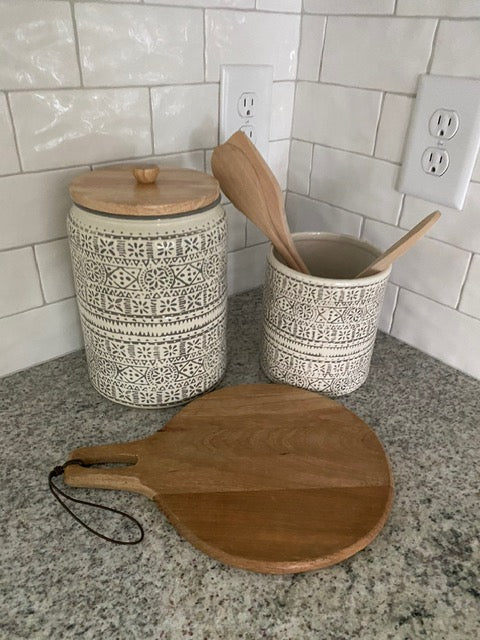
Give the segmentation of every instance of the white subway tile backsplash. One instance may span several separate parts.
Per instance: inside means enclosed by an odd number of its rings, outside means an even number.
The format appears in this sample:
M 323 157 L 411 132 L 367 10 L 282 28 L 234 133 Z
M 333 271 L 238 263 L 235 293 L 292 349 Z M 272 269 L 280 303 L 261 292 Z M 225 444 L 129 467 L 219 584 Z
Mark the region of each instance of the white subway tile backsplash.
M 296 104 L 293 126 L 293 136 L 302 140 L 314 142 L 348 150 L 372 154 L 373 150 L 381 100 L 380 92 L 306 82 L 300 82 L 297 87 Z
M 151 153 L 150 115 L 148 89 L 101 89 L 95 90 L 69 90 L 50 92 L 25 92 L 12 94 L 10 99 L 22 163 L 26 170 L 35 170 L 105 161 L 113 159 L 147 155 Z
M 472 180 L 475 181 L 480 182 L 480 154 L 479 156 L 478 154 L 476 163 L 473 170 L 472 176 Z
M 4 94 L 0 94 L 0 175 L 18 172 L 20 167 L 17 155 L 13 131 L 12 125 L 8 108 L 6 97 Z
M 359 237 L 362 221 L 362 216 L 342 210 L 327 204 L 313 200 L 309 198 L 291 193 L 288 193 L 286 206 L 288 217 L 292 231 L 296 232 L 301 231 L 321 231 L 351 235 Z
M 473 256 L 469 269 L 466 281 L 463 290 L 459 306 L 459 310 L 476 317 L 480 319 L 480 255 L 477 254 Z
M 440 22 L 435 46 L 431 71 L 433 73 L 462 76 L 480 77 L 480 21 L 447 21 Z
M 326 17 L 309 15 L 303 15 L 301 23 L 301 34 L 297 76 L 297 80 L 307 80 L 314 81 L 318 80 L 322 52 L 325 32 L 326 21 Z
M 375 149 L 375 156 L 384 159 L 394 162 L 400 163 L 402 158 L 403 149 L 413 103 L 413 99 L 406 96 L 387 94 L 384 100 Z
M 174 6 L 190 6 L 202 8 L 254 8 L 255 4 L 255 0 L 142 0 L 147 4 L 173 5 Z
M 235 251 L 245 247 L 246 239 L 246 218 L 244 214 L 239 211 L 231 203 L 224 206 L 227 219 L 227 229 L 228 251 Z
M 203 14 L 200 10 L 147 6 L 122 6 L 93 3 L 82 3 L 75 6 L 80 56 L 84 81 L 87 86 L 105 86 L 184 83 L 191 82 L 203 82 L 204 77 L 203 58 Z
M 88 169 L 88 167 L 79 167 L 74 169 L 10 176 L 0 178 L 0 200 L 3 204 L 0 208 L 0 249 L 4 249 L 64 237 L 66 233 L 66 222 L 67 214 L 71 204 L 68 188 L 69 184 L 74 177 Z
M 44 306 L 15 315 L 0 320 L 0 377 L 82 348 L 83 342 L 76 301 L 74 298 Z
M 390 280 L 394 283 L 428 297 L 448 306 L 455 307 L 458 301 L 470 258 L 470 253 L 457 248 L 429 238 L 424 237 L 405 254 L 396 260 L 393 266 Z M 363 239 L 384 251 L 396 242 L 405 234 L 404 230 L 372 220 L 367 219 L 362 235 Z
M 357 0 L 304 0 L 304 8 L 306 12 L 315 13 L 334 14 L 392 14 L 394 10 L 395 0 L 363 0 L 360 2 Z
M 254 288 L 264 283 L 266 265 L 266 256 L 270 248 L 270 243 L 260 244 L 228 254 L 228 294 L 231 295 Z
M 330 17 L 328 21 L 321 74 L 321 81 L 382 90 L 410 93 L 415 93 L 418 74 L 425 72 L 430 55 L 436 23 L 434 19 L 417 19 L 386 17 Z
M 391 333 L 395 337 L 470 375 L 480 378 L 480 360 L 478 356 L 480 352 L 480 321 L 414 293 L 401 289 L 399 295 Z
M 289 138 L 291 134 L 293 112 L 295 93 L 295 82 L 277 82 L 273 84 L 272 95 L 272 105 L 270 129 L 270 140 L 275 140 Z
M 398 0 L 396 9 L 396 13 L 400 15 L 421 16 L 429 15 L 434 16 L 465 17 L 480 17 L 480 0 Z
M 0 2 L 0 85 L 1 89 L 42 88 L 79 85 L 80 79 L 76 57 L 74 35 L 69 2 L 54 2 L 39 0 L 32 2 L 28 0 Z
M 162 154 L 215 146 L 218 142 L 218 98 L 219 90 L 217 84 L 203 84 L 199 85 L 175 86 L 155 88 L 151 90 L 152 100 L 155 153 Z
M 42 305 L 43 301 L 38 274 L 32 248 L 27 247 L 20 249 L 0 252 L 0 318 Z
M 268 239 L 258 227 L 248 220 L 247 219 L 246 228 L 246 246 L 249 247 L 270 241 Z
M 258 10 L 269 11 L 277 11 L 297 13 L 301 12 L 302 6 L 302 0 L 256 0 L 256 7 Z
M 378 326 L 379 329 L 384 332 L 389 333 L 392 323 L 394 310 L 395 310 L 399 288 L 388 281 L 386 288 L 383 305 L 380 314 Z
M 198 151 L 186 152 L 182 153 L 158 156 L 152 157 L 149 162 L 157 163 L 161 166 L 181 167 L 184 168 L 192 169 L 203 172 L 205 171 L 205 161 L 203 149 Z
M 45 299 L 48 304 L 62 299 L 71 297 L 75 294 L 73 280 L 70 251 L 67 239 L 61 239 L 35 246 L 35 252 Z
M 288 189 L 300 194 L 308 195 L 310 187 L 310 178 L 313 150 L 313 146 L 311 143 L 295 140 L 291 140 L 290 151 L 288 178 Z
M 206 80 L 212 82 L 218 81 L 220 64 L 258 64 L 273 65 L 273 80 L 294 80 L 296 74 L 298 53 L 300 16 L 274 13 L 206 10 Z
M 463 210 L 460 211 L 443 206 L 438 207 L 442 216 L 428 232 L 429 236 L 471 251 L 478 252 L 480 247 L 480 184 L 471 182 L 469 186 Z M 406 196 L 400 223 L 403 228 L 412 228 L 426 215 L 436 209 L 438 205 L 410 196 Z
M 396 191 L 394 187 L 396 180 L 398 167 L 384 161 L 347 152 L 315 145 L 314 150 L 310 195 L 314 198 L 351 210 L 388 223 L 396 223 L 400 209 L 402 195 Z
M 281 140 L 277 141 L 269 142 L 269 152 L 268 163 L 278 182 L 282 190 L 286 190 L 287 184 L 288 166 L 290 146 L 290 140 Z

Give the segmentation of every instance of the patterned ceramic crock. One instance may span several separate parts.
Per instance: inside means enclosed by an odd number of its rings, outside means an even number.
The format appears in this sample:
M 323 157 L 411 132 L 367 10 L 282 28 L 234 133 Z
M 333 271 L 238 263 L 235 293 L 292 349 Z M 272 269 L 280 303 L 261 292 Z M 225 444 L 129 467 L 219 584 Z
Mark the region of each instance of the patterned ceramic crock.
M 216 200 L 209 209 L 164 217 L 135 217 L 106 215 L 73 205 L 68 218 L 68 230 L 76 291 L 84 336 L 89 375 L 93 386 L 105 397 L 127 406 L 152 408 L 180 404 L 214 387 L 223 376 L 226 364 L 226 227 L 224 211 Z
M 353 237 L 326 233 L 294 233 L 295 244 L 313 272 L 321 273 L 326 270 L 315 266 L 315 260 L 331 261 L 332 278 L 301 274 L 284 265 L 272 248 L 268 257 L 264 298 L 261 364 L 265 373 L 272 381 L 285 383 L 334 396 L 350 393 L 362 385 L 367 378 L 377 329 L 378 320 L 391 267 L 375 275 L 357 279 L 352 277 L 381 253 L 374 247 Z M 342 277 L 333 277 L 335 273 Z

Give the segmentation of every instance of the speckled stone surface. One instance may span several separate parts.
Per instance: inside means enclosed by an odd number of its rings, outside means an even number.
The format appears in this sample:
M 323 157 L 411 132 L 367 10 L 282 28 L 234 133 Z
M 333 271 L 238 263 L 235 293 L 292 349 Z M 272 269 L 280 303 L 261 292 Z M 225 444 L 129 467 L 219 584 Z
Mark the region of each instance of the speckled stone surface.
M 289 576 L 268 576 L 241 571 L 219 564 L 184 542 L 153 503 L 144 497 L 120 492 L 72 490 L 76 495 L 90 497 L 135 514 L 145 526 L 146 536 L 143 544 L 131 547 L 114 546 L 87 533 L 62 510 L 47 491 L 47 472 L 76 447 L 145 437 L 160 427 L 179 410 L 132 410 L 100 398 L 89 384 L 83 352 L 77 353 L 0 380 L 2 484 L 0 638 L 100 639 L 297 640 L 390 639 L 478 639 L 480 626 L 479 535 L 480 383 L 385 335 L 379 333 L 369 378 L 362 388 L 340 401 L 366 421 L 378 434 L 390 456 L 396 484 L 396 496 L 391 516 L 384 530 L 368 548 L 337 566 L 312 573 Z M 229 367 L 222 386 L 265 381 L 257 363 L 260 334 L 261 291 L 255 290 L 229 300 Z M 105 517 L 86 512 L 97 526 L 109 527 Z

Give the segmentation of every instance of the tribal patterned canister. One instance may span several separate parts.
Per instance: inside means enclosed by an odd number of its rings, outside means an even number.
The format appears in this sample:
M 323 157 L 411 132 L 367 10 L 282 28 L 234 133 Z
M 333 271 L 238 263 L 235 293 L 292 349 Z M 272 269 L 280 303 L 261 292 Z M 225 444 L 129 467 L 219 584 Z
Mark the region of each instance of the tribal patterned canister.
M 298 248 L 304 246 L 300 253 L 308 265 L 315 265 L 316 258 L 321 262 L 322 252 L 338 263 L 329 278 L 299 273 L 284 265 L 272 249 L 268 257 L 266 279 L 264 291 L 263 332 L 261 359 L 262 369 L 271 380 L 335 396 L 349 393 L 360 387 L 367 378 L 386 286 L 391 267 L 375 275 L 356 279 L 351 274 L 358 273 L 381 253 L 375 248 L 352 237 L 326 233 L 303 233 L 293 234 Z M 334 277 L 337 267 L 342 276 Z
M 84 336 L 87 362 L 91 381 L 96 390 L 109 399 L 133 407 L 161 407 L 180 404 L 216 386 L 224 374 L 226 362 L 226 224 L 224 212 L 216 197 L 211 205 L 198 210 L 165 215 L 116 215 L 73 205 L 68 220 L 68 230 L 76 291 Z

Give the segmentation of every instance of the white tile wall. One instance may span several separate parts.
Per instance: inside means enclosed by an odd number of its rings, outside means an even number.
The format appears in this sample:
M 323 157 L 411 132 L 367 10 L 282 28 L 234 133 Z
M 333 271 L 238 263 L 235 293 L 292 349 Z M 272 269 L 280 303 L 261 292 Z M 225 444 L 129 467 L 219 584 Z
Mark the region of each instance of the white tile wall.
M 403 148 L 413 104 L 413 99 L 405 96 L 392 94 L 386 94 L 382 109 L 381 117 L 376 140 L 375 152 L 375 156 L 384 159 L 400 163 L 402 158 Z
M 409 15 L 413 16 L 424 15 L 442 16 L 463 17 L 480 17 L 480 0 L 397 0 L 396 13 L 400 15 Z
M 291 134 L 293 113 L 295 93 L 295 82 L 277 82 L 273 84 L 272 95 L 272 105 L 270 129 L 270 140 L 274 140 L 290 138 Z
M 439 208 L 443 215 L 424 239 L 394 266 L 380 322 L 382 329 L 479 378 L 480 366 L 471 351 L 480 352 L 480 215 L 480 157 L 476 163 L 464 208 L 461 212 L 397 193 L 395 185 L 419 74 L 424 72 L 480 77 L 480 0 L 398 0 L 394 2 L 378 0 L 305 0 L 302 20 L 318 18 L 326 22 L 325 38 L 312 36 L 313 29 L 301 29 L 300 62 L 304 51 L 308 51 L 309 68 L 299 67 L 288 185 L 292 193 L 287 194 L 287 209 L 294 228 L 331 228 L 340 223 L 339 213 L 364 218 L 361 235 L 381 248 L 386 248 L 433 210 Z M 380 121 L 373 131 L 353 108 L 354 120 L 363 124 L 360 134 L 348 121 L 348 99 L 340 100 L 340 91 L 368 90 L 382 94 Z M 335 102 L 327 93 L 336 87 Z M 325 124 L 318 120 L 325 111 L 327 115 Z M 454 337 L 443 342 L 445 331 Z M 309 162 L 313 143 L 313 167 Z M 373 139 L 374 147 L 367 143 Z
M 473 256 L 469 269 L 467 278 L 465 283 L 460 302 L 459 310 L 480 319 L 480 255 L 477 254 Z
M 201 84 L 197 85 L 174 86 L 151 89 L 153 117 L 153 126 L 155 145 L 155 153 L 163 154 L 181 151 L 187 149 L 198 149 L 208 147 L 214 147 L 218 142 L 218 101 L 219 89 L 217 84 Z
M 431 71 L 432 73 L 463 76 L 480 76 L 480 21 L 470 21 L 441 21 L 438 31 Z
M 252 246 L 240 251 L 236 251 L 228 254 L 228 271 L 229 275 L 228 290 L 230 295 L 256 287 L 263 283 L 265 274 L 266 260 L 266 256 L 270 246 L 269 242 Z
M 431 237 L 448 242 L 461 248 L 472 251 L 478 251 L 480 247 L 480 184 L 471 182 L 467 195 L 463 211 L 456 210 L 443 206 L 439 206 L 411 196 L 406 196 L 400 223 L 403 228 L 411 228 L 416 224 L 426 215 L 438 207 L 443 215 L 440 219 L 428 232 Z
M 300 82 L 297 87 L 296 104 L 293 128 L 293 136 L 300 139 L 348 150 L 371 154 L 373 151 L 382 95 L 380 92 L 363 90 L 309 82 Z
M 66 236 L 66 217 L 70 204 L 67 185 L 75 175 L 90 168 L 123 162 L 143 162 L 210 170 L 211 149 L 217 144 L 218 128 L 219 65 L 224 62 L 273 64 L 275 72 L 271 126 L 271 163 L 284 189 L 286 184 L 300 34 L 301 0 L 104 0 L 99 2 L 78 0 L 21 0 L 0 2 L 0 202 L 0 376 L 80 347 L 81 343 Z M 261 284 L 267 243 L 246 252 L 246 218 L 226 202 L 229 251 L 234 253 L 230 293 Z
M 31 246 L 20 249 L 0 252 L 0 316 L 10 315 L 35 307 L 42 306 L 43 301 L 38 274 L 33 253 Z
M 80 80 L 75 49 L 75 44 L 70 4 L 66 2 L 15 0 L 15 2 L 7 1 L 0 2 L 0 87 L 4 89 L 45 88 L 63 86 L 79 86 Z
M 385 293 L 384 300 L 379 319 L 379 323 L 378 325 L 379 329 L 386 333 L 390 332 L 393 319 L 393 314 L 396 306 L 399 288 L 388 281 Z
M 301 11 L 302 7 L 302 0 L 256 0 L 256 5 L 257 9 L 267 11 L 281 11 L 297 13 Z
M 391 332 L 393 336 L 475 377 L 480 379 L 480 360 L 478 356 L 480 352 L 480 321 L 414 293 L 401 289 L 400 291 Z
M 0 178 L 0 200 L 3 204 L 0 208 L 0 249 L 12 248 L 66 236 L 66 215 L 69 209 L 71 202 L 68 191 L 68 185 L 75 176 L 89 168 L 80 167 L 74 169 L 26 174 L 22 174 Z
M 221 64 L 234 64 L 240 61 L 245 64 L 265 64 L 272 65 L 274 69 L 274 80 L 282 80 L 295 79 L 297 65 L 300 16 L 296 15 L 277 14 L 273 13 L 206 10 L 206 80 L 213 82 L 219 80 L 219 68 Z
M 313 152 L 313 145 L 310 143 L 296 140 L 292 140 L 290 147 L 289 169 L 288 178 L 288 189 L 297 193 L 308 195 L 310 187 L 310 176 Z
M 46 302 L 49 303 L 71 297 L 75 294 L 73 282 L 70 253 L 67 239 L 61 239 L 55 241 L 43 243 L 35 246 L 35 253 L 40 275 L 43 290 Z
M 398 168 L 393 164 L 380 160 L 347 152 L 315 145 L 314 150 L 310 195 L 314 198 L 389 223 L 395 223 L 399 215 L 402 195 L 394 189 Z
M 411 93 L 415 91 L 418 74 L 425 72 L 429 60 L 436 22 L 432 19 L 418 19 L 378 17 L 332 17 L 328 19 L 321 74 L 321 81 L 382 90 Z
M 457 305 L 471 255 L 468 252 L 432 239 L 424 237 L 403 256 L 394 263 L 390 279 L 394 283 L 436 300 L 441 303 L 453 307 Z M 361 237 L 380 249 L 385 250 L 399 240 L 405 234 L 404 230 L 372 220 L 367 220 Z
M 22 164 L 25 170 L 35 170 L 76 165 L 151 154 L 151 134 L 149 97 L 147 88 L 134 89 L 70 90 L 47 92 L 31 92 L 13 93 L 10 98 Z
M 301 36 L 298 65 L 297 76 L 297 80 L 310 80 L 315 81 L 318 79 L 325 32 L 326 18 L 321 16 L 303 15 L 301 23 Z
M 83 343 L 76 300 L 72 298 L 67 300 L 44 306 L 11 316 L 0 319 L 1 352 L 0 365 L 0 377 L 81 348 Z
M 185 83 L 190 82 L 203 82 L 204 77 L 203 58 L 203 14 L 200 10 L 149 6 L 119 6 L 94 3 L 76 4 L 75 10 L 83 77 L 86 86 L 105 86 Z
M 305 11 L 313 13 L 332 14 L 384 14 L 393 13 L 395 0 L 363 0 L 360 2 L 357 0 L 304 0 L 304 7 Z
M 0 147 L 1 151 L 0 156 L 0 175 L 18 172 L 20 168 L 14 138 L 13 129 L 5 94 L 0 94 Z
M 336 233 L 342 233 L 359 237 L 362 224 L 362 216 L 332 206 L 294 193 L 289 193 L 287 196 L 286 206 L 288 217 L 292 231 L 322 231 Z

